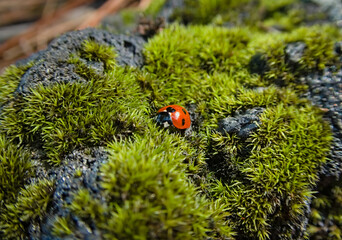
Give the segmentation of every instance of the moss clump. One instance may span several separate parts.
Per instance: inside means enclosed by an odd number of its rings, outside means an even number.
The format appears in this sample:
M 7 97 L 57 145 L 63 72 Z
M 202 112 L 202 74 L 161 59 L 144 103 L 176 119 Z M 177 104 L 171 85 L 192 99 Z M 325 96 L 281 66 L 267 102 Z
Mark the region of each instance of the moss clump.
M 266 56 L 267 68 L 262 75 L 265 80 L 284 86 L 292 85 L 292 87 L 298 88 L 299 81 L 299 77 L 314 71 L 322 71 L 325 67 L 333 65 L 338 66 L 339 64 L 338 56 L 334 52 L 334 44 L 341 36 L 341 34 L 337 28 L 329 26 L 315 26 L 311 27 L 303 27 L 286 34 L 276 34 L 273 39 L 269 38 L 265 39 L 264 36 L 257 38 L 253 44 L 257 50 Z M 289 57 L 286 53 L 286 47 L 291 43 L 303 43 L 305 47 L 302 54 L 296 63 L 288 59 Z M 265 47 L 260 48 L 260 44 Z
M 229 72 L 235 68 L 239 69 L 244 62 L 249 62 L 246 58 L 246 45 L 249 40 L 248 30 L 244 29 L 227 29 L 219 27 L 215 28 L 206 26 L 195 26 L 188 28 L 178 25 L 173 25 L 149 41 L 145 49 L 146 64 L 144 74 L 139 79 L 144 89 L 152 97 L 151 101 L 160 106 L 171 103 L 176 103 L 181 104 L 198 101 L 202 98 L 204 100 L 208 100 L 206 95 L 211 94 L 211 84 L 216 82 L 211 77 L 213 72 Z M 243 76 L 244 72 L 239 75 L 246 81 L 251 81 L 249 76 Z M 229 75 L 217 75 L 217 78 L 229 78 Z
M 86 40 L 81 48 L 79 52 L 79 56 L 90 61 L 101 62 L 105 65 L 104 66 L 105 71 L 109 71 L 114 70 L 115 64 L 115 59 L 117 55 L 113 47 L 101 45 L 93 41 Z
M 291 31 L 300 26 L 309 23 L 307 22 L 327 19 L 327 15 L 320 11 L 312 9 L 308 11 L 304 10 L 308 3 L 296 0 L 283 0 L 279 1 L 265 0 L 254 0 L 256 1 L 242 0 L 238 1 L 234 0 L 217 0 L 213 1 L 207 0 L 202 0 L 198 1 L 194 0 L 185 0 L 185 6 L 175 10 L 172 18 L 185 24 L 210 24 L 217 25 L 250 27 L 264 32 L 271 31 Z
M 2 236 L 6 239 L 20 238 L 23 239 L 27 234 L 27 229 L 29 224 L 38 225 L 41 220 L 43 219 L 47 206 L 51 199 L 51 195 L 53 191 L 53 187 L 54 183 L 49 180 L 39 180 L 38 182 L 33 184 L 27 185 L 18 192 L 17 196 L 12 203 L 4 205 L 3 209 L 1 209 L 0 222 L 1 223 L 0 230 L 0 236 Z
M 311 209 L 309 226 L 308 230 L 310 238 L 315 240 L 322 239 L 342 239 L 342 234 L 341 230 L 342 226 L 342 193 L 341 180 L 337 181 L 329 182 L 328 184 L 318 190 L 320 191 L 315 193 L 315 198 L 312 202 L 312 207 Z
M 331 42 L 336 38 L 336 31 L 328 27 L 318 32 L 318 27 L 308 27 L 284 34 L 262 34 L 245 29 L 232 28 L 228 29 L 206 26 L 192 26 L 186 27 L 174 25 L 151 40 L 145 48 L 146 64 L 143 74 L 138 78 L 145 91 L 151 93 L 151 100 L 160 103 L 195 103 L 197 107 L 196 111 L 201 117 L 200 125 L 194 138 L 194 144 L 204 136 L 207 142 L 204 148 L 207 155 L 208 168 L 203 166 L 195 173 L 202 177 L 202 181 L 197 181 L 200 190 L 209 198 L 220 202 L 230 214 L 229 223 L 238 234 L 238 238 L 249 238 L 266 239 L 276 235 L 291 239 L 293 233 L 292 229 L 298 229 L 303 234 L 302 218 L 304 218 L 306 205 L 312 193 L 312 189 L 317 180 L 317 174 L 329 150 L 331 135 L 329 127 L 322 119 L 322 113 L 307 101 L 297 96 L 304 86 L 293 76 L 288 77 L 293 70 L 297 77 L 308 72 L 319 70 L 320 63 L 329 64 L 334 63 L 335 58 Z M 241 139 L 234 134 L 223 135 L 215 131 L 219 121 L 239 111 L 254 107 L 265 107 L 266 111 L 262 114 L 259 130 L 246 139 Z M 285 48 L 287 43 L 301 40 L 309 45 L 299 66 L 290 66 L 285 59 Z M 256 75 L 249 72 L 249 59 L 264 47 L 269 67 L 264 74 Z M 332 40 L 319 46 L 310 43 L 323 41 L 328 35 Z M 213 161 L 220 162 L 218 170 L 210 165 Z M 215 47 L 217 42 L 228 41 L 219 48 Z M 317 59 L 313 57 L 320 52 L 325 52 L 320 56 L 327 56 Z M 306 69 L 305 64 L 312 61 L 317 61 Z M 273 59 L 281 64 L 272 63 Z M 279 85 L 279 79 L 285 80 Z
M 8 101 L 13 97 L 12 93 L 15 91 L 18 86 L 19 83 L 22 76 L 26 71 L 28 69 L 33 65 L 33 62 L 31 62 L 26 65 L 18 66 L 13 65 L 8 67 L 4 72 L 4 73 L 0 75 L 0 107 Z
M 247 236 L 265 239 L 275 235 L 280 236 L 285 239 L 291 238 L 292 230 L 283 231 L 277 228 L 280 222 L 288 222 L 287 224 L 300 227 L 302 217 L 308 200 L 312 195 L 312 188 L 317 180 L 317 173 L 324 162 L 326 154 L 329 150 L 331 138 L 329 126 L 320 119 L 318 110 L 307 104 L 299 106 L 285 106 L 281 103 L 277 106 L 267 108 L 261 116 L 262 125 L 248 140 L 249 144 L 247 146 L 251 149 L 247 156 L 239 154 L 246 148 L 246 144 L 239 144 L 239 139 L 232 140 L 232 136 L 214 135 L 213 147 L 216 152 L 213 157 L 227 156 L 223 159 L 228 162 L 231 170 L 230 175 L 236 178 L 221 179 L 211 186 L 212 192 L 211 194 L 227 204 L 226 208 L 232 215 L 232 225 Z M 308 138 L 302 136 L 311 136 Z
M 45 86 L 39 85 L 26 95 L 7 101 L 0 114 L 0 132 L 5 136 L 6 144 L 17 144 L 42 151 L 43 157 L 53 164 L 63 164 L 61 157 L 72 150 L 106 144 L 109 152 L 108 162 L 102 164 L 99 181 L 102 187 L 97 195 L 90 189 L 80 189 L 74 193 L 72 201 L 63 206 L 67 214 L 55 218 L 52 233 L 58 237 L 75 238 L 82 236 L 79 223 L 105 239 L 176 239 L 235 238 L 239 239 L 300 238 L 306 235 L 304 223 L 305 213 L 320 166 L 324 163 L 330 146 L 331 134 L 328 125 L 321 119 L 323 113 L 297 94 L 304 88 L 297 78 L 311 71 L 318 71 L 327 65 L 336 63 L 331 44 L 341 35 L 333 28 L 307 27 L 285 33 L 266 33 L 255 30 L 255 26 L 227 28 L 210 26 L 182 26 L 175 23 L 150 40 L 145 47 L 145 66 L 139 70 L 115 66 L 116 55 L 113 48 L 99 45 L 93 41 L 86 41 L 78 52 L 71 56 L 68 63 L 73 65 L 76 73 L 82 77 L 83 82 L 58 83 Z M 13 181 L 18 190 L 13 190 L 13 199 L 1 202 L 3 225 L 2 231 L 9 236 L 16 234 L 24 236 L 29 221 L 42 218 L 53 183 L 41 181 L 25 187 L 29 179 L 29 175 Z M 170 103 L 193 107 L 191 113 L 196 116 L 190 136 L 184 136 L 176 132 L 158 129 L 154 124 L 152 111 Z M 243 139 L 232 133 L 221 133 L 217 129 L 221 120 L 253 107 L 264 107 L 257 130 Z M 303 56 L 296 65 L 289 62 L 285 52 L 288 43 L 303 42 L 306 46 Z M 265 0 L 258 2 L 267 9 L 267 14 L 275 16 L 277 11 L 286 11 L 294 2 L 289 0 L 279 1 L 276 6 Z M 223 1 L 199 1 L 208 6 L 199 19 L 204 22 L 209 21 L 206 17 L 227 2 Z M 265 69 L 254 74 L 250 68 L 250 61 L 257 53 Z M 34 201 L 44 210 L 39 211 L 26 207 Z M 231 1 L 229 7 L 238 8 L 243 2 Z M 83 177 L 79 168 L 72 177 Z
M 187 157 L 184 150 L 189 148 L 186 142 L 178 136 L 159 131 L 153 127 L 153 131 L 142 137 L 136 137 L 134 141 L 123 142 L 119 141 L 109 144 L 110 158 L 101 168 L 101 182 L 103 189 L 102 195 L 105 199 L 105 203 L 101 202 L 97 197 L 91 196 L 88 190 L 81 190 L 75 194 L 73 202 L 68 206 L 72 214 L 77 216 L 90 226 L 95 225 L 102 233 L 101 237 L 106 239 L 202 239 L 207 236 L 230 237 L 232 232 L 229 226 L 225 225 L 224 214 L 221 207 L 216 207 L 211 202 L 197 195 L 195 187 L 187 181 L 185 171 L 188 167 L 183 163 Z M 60 235 L 73 236 L 69 230 L 73 228 L 72 221 L 67 221 L 69 225 L 65 225 L 65 220 L 58 219 L 54 226 L 54 232 Z
M 25 151 L 13 144 L 8 141 L 4 135 L 0 135 L 0 203 L 6 203 L 11 202 L 16 196 L 19 188 L 23 186 L 29 177 L 32 177 L 33 173 L 33 164 L 31 163 L 29 154 Z
M 327 17 L 323 15 L 308 11 L 304 11 L 301 5 L 304 3 L 294 0 L 285 0 L 279 1 L 261 0 L 251 1 L 245 0 L 239 1 L 233 0 L 217 0 L 213 1 L 205 0 L 198 1 L 192 0 L 186 0 L 184 8 L 176 9 L 173 15 L 173 19 L 180 21 L 186 24 L 204 24 L 244 26 L 249 26 L 264 31 L 275 29 L 282 31 L 290 31 L 302 24 L 308 21 L 316 19 L 321 19 Z
M 53 183 L 47 180 L 41 180 L 36 183 L 26 185 L 29 180 L 34 174 L 34 166 L 30 159 L 29 153 L 21 148 L 11 143 L 2 135 L 0 135 L 0 237 L 4 239 L 23 238 L 27 233 L 27 227 L 29 223 L 33 224 L 38 218 L 43 216 L 51 195 Z
M 294 102 L 299 100 L 295 93 L 306 88 L 297 78 L 311 71 L 321 70 L 323 66 L 336 63 L 336 57 L 333 52 L 333 43 L 340 35 L 336 28 L 328 27 L 321 29 L 317 27 L 302 28 L 286 34 L 261 34 L 257 32 L 253 32 L 249 29 L 212 27 L 213 26 L 192 26 L 186 27 L 178 25 L 173 25 L 149 41 L 145 49 L 146 64 L 144 73 L 138 77 L 143 89 L 151 96 L 151 100 L 157 107 L 177 102 L 182 105 L 192 102 L 197 104 L 205 125 L 211 125 L 217 123 L 218 119 L 233 113 L 242 108 L 275 105 L 278 98 L 285 103 Z M 287 43 L 303 41 L 307 47 L 299 63 L 295 66 L 287 61 L 285 51 Z M 250 59 L 259 53 L 263 56 L 265 63 L 260 75 L 251 74 L 250 67 Z M 291 89 L 274 87 L 274 84 L 291 87 Z M 256 63 L 260 64 L 261 60 L 257 58 Z
M 248 3 L 250 1 L 246 0 L 239 1 L 233 0 L 234 1 L 228 0 L 214 0 L 216 1 L 204 0 L 197 1 L 191 0 L 185 0 L 185 7 L 181 9 L 177 9 L 174 14 L 173 18 L 182 20 L 185 24 L 189 23 L 200 24 L 206 24 L 211 22 L 216 15 L 224 13 L 231 12 L 238 9 L 243 5 Z
M 111 141 L 114 137 L 131 135 L 133 131 L 142 131 L 144 124 L 144 112 L 147 106 L 135 78 L 133 70 L 126 68 L 114 67 L 112 58 L 116 55 L 110 53 L 111 48 L 97 46 L 92 42 L 85 42 L 83 50 L 80 51 L 80 55 L 90 60 L 103 62 L 106 70 L 102 76 L 98 74 L 84 63 L 77 56 L 73 56 L 70 62 L 74 63 L 77 73 L 89 81 L 85 83 L 76 82 L 56 84 L 47 86 L 39 85 L 27 96 L 17 98 L 3 110 L 0 120 L 0 131 L 6 133 L 13 141 L 43 148 L 50 163 L 59 164 L 61 156 L 71 150 L 79 147 L 99 145 Z

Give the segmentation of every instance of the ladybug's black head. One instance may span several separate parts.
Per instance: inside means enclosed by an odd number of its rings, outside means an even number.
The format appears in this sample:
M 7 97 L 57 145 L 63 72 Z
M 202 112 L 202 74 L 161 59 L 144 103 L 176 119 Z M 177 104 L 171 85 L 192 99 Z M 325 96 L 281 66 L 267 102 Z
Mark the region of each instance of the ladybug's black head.
M 173 125 L 171 117 L 169 113 L 170 112 L 162 112 L 158 113 L 156 121 L 157 121 L 157 124 L 166 128 Z

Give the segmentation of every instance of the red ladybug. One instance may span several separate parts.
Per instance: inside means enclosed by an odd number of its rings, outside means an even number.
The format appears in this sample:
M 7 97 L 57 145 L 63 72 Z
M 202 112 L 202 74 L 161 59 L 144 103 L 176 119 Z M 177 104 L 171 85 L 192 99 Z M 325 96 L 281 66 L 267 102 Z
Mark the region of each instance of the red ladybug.
M 157 122 L 161 125 L 165 127 L 165 128 L 170 126 L 171 125 L 179 129 L 185 129 L 190 128 L 191 122 L 190 116 L 186 109 L 178 105 L 168 105 L 158 110 Z

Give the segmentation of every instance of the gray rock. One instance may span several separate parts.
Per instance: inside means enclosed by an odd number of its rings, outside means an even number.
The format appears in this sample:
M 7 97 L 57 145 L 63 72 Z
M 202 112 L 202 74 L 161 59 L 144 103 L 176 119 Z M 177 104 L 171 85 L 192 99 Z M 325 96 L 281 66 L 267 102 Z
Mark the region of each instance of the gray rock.
M 330 124 L 333 134 L 333 139 L 328 162 L 323 167 L 321 171 L 321 176 L 328 177 L 332 176 L 337 179 L 341 178 L 342 164 L 342 91 L 342 69 L 337 70 L 334 68 L 327 68 L 321 73 L 314 73 L 306 76 L 305 81 L 309 87 L 308 92 L 305 96 L 311 100 L 315 105 L 325 110 L 326 112 L 324 117 Z
M 47 169 L 40 165 L 37 170 L 37 178 L 45 178 L 54 179 L 56 183 L 54 192 L 51 203 L 43 220 L 38 227 L 37 224 L 29 226 L 29 237 L 32 239 L 58 239 L 52 235 L 52 226 L 57 216 L 65 216 L 69 215 L 69 210 L 63 207 L 65 206 L 63 205 L 72 203 L 74 193 L 75 193 L 80 189 L 87 189 L 92 196 L 104 202 L 99 193 L 101 189 L 100 182 L 99 169 L 102 164 L 107 161 L 107 152 L 102 147 L 89 149 L 86 150 L 76 150 L 65 157 L 61 166 Z M 101 236 L 97 229 L 88 229 L 89 227 L 80 219 L 76 217 L 72 217 L 72 221 L 75 227 L 75 236 L 77 236 L 81 239 L 97 239 Z M 83 174 L 80 176 L 76 176 L 75 171 L 80 170 Z
M 292 42 L 294 43 L 289 43 L 285 48 L 285 55 L 286 61 L 290 64 L 294 65 L 299 64 L 301 59 L 302 59 L 304 53 L 307 46 L 306 45 L 304 42 Z
M 184 5 L 184 0 L 168 0 L 164 5 L 160 11 L 158 15 L 158 17 L 160 17 L 164 18 L 167 23 L 169 23 L 173 21 L 172 16 L 174 12 L 174 10 L 178 8 L 178 9 L 183 8 L 185 4 Z
M 341 24 L 340 22 L 342 19 L 342 2 L 339 0 L 309 0 L 312 2 L 316 3 L 321 9 L 321 11 L 326 12 L 328 15 L 330 20 L 337 23 L 337 24 Z
M 340 42 L 336 42 L 334 46 L 335 53 L 339 55 L 342 55 L 342 41 L 338 41 Z
M 226 132 L 230 134 L 237 133 L 241 130 L 241 125 L 237 118 L 233 117 L 228 117 L 219 122 L 219 131 L 222 133 Z
M 57 82 L 62 82 L 87 81 L 76 73 L 75 72 L 75 68 L 73 64 L 67 63 L 70 56 L 80 50 L 82 45 L 85 40 L 93 40 L 102 45 L 110 46 L 114 47 L 118 55 L 115 61 L 120 65 L 127 65 L 135 67 L 141 67 L 143 64 L 143 57 L 142 50 L 145 43 L 144 38 L 137 36 L 130 36 L 113 34 L 104 30 L 88 28 L 84 30 L 70 32 L 65 34 L 51 42 L 46 50 L 41 51 L 24 60 L 18 62 L 17 65 L 25 64 L 33 60 L 36 64 L 30 68 L 23 76 L 16 92 L 20 94 L 26 94 L 30 92 L 30 88 L 34 88 L 38 84 L 48 85 Z M 82 59 L 90 67 L 100 75 L 104 73 L 103 63 L 96 62 L 92 62 Z
M 264 110 L 264 108 L 259 107 L 255 107 L 257 108 L 249 109 L 241 113 L 237 112 L 234 116 L 235 117 L 228 117 L 221 120 L 218 124 L 219 125 L 218 130 L 220 132 L 224 135 L 229 134 L 235 134 L 242 139 L 247 139 L 254 131 L 258 129 L 258 124 L 261 124 L 259 117 L 259 116 Z

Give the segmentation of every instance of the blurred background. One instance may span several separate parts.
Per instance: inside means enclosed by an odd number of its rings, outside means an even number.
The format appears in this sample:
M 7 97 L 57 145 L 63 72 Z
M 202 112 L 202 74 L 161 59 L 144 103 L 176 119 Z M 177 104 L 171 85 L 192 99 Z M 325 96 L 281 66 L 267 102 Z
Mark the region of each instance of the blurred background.
M 93 27 L 99 27 L 114 33 L 124 33 L 133 34 L 137 33 L 147 38 L 156 33 L 168 23 L 176 21 L 185 24 L 209 24 L 227 27 L 238 26 L 247 26 L 262 32 L 288 32 L 300 26 L 305 26 L 327 24 L 333 24 L 342 30 L 342 0 L 24 0 L 0 0 L 0 73 L 7 66 L 36 52 L 45 48 L 50 41 L 68 31 Z
M 18 60 L 26 57 L 39 50 L 44 49 L 51 40 L 67 31 L 97 26 L 108 17 L 124 9 L 143 10 L 147 8 L 152 0 L 57 0 L 0 0 L 0 72 L 7 66 Z

